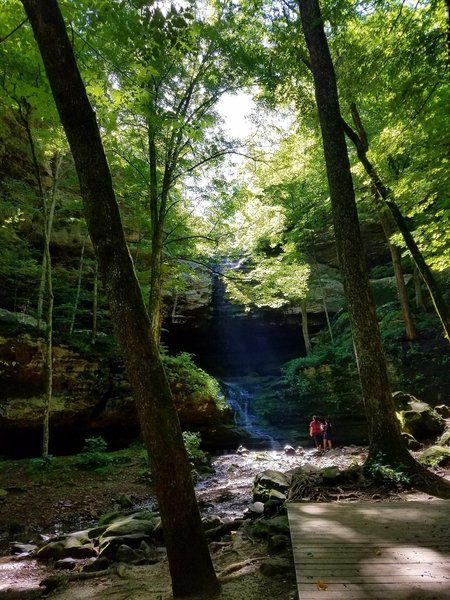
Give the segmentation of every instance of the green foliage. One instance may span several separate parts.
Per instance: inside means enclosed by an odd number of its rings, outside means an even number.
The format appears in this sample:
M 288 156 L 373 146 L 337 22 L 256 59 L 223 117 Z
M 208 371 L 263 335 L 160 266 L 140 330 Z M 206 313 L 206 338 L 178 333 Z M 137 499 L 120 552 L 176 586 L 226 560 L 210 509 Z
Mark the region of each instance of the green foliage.
M 101 437 L 94 437 L 85 439 L 85 445 L 82 452 L 78 456 L 78 464 L 79 468 L 87 470 L 95 470 L 110 466 L 113 461 L 112 456 L 107 453 L 107 442 Z
M 333 323 L 334 342 L 332 344 L 327 330 L 323 330 L 315 337 L 313 349 L 310 355 L 294 359 L 283 366 L 283 376 L 291 393 L 301 398 L 306 395 L 325 399 L 329 402 L 352 404 L 360 393 L 347 312 L 341 312 L 336 318 Z
M 188 456 L 189 459 L 194 465 L 203 466 L 207 465 L 209 462 L 209 458 L 206 452 L 200 449 L 201 441 L 201 437 L 199 433 L 195 432 L 183 431 L 183 439 Z
M 220 389 L 219 382 L 194 364 L 193 355 L 184 352 L 172 357 L 163 353 L 162 358 L 172 390 L 175 396 L 179 396 L 194 403 L 200 403 L 210 399 L 214 401 L 219 410 L 225 409 L 225 401 Z
M 399 465 L 395 468 L 391 465 L 386 464 L 385 457 L 379 452 L 372 460 L 365 465 L 365 471 L 376 480 L 382 483 L 393 484 L 400 484 L 408 487 L 411 483 L 410 478 L 405 471 L 405 467 L 403 465 Z
M 51 455 L 47 455 L 45 458 L 41 457 L 35 458 L 30 459 L 29 469 L 30 473 L 35 474 L 43 473 L 52 471 L 56 464 L 55 458 Z

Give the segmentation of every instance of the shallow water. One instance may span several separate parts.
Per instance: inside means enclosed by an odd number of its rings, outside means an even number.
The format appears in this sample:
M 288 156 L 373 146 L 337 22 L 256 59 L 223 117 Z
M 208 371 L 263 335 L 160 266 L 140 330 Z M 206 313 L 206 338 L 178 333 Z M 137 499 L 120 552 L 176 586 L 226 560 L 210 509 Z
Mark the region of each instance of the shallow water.
M 360 456 L 365 451 L 361 448 L 352 447 L 348 448 L 338 448 L 321 454 L 315 449 L 298 449 L 293 457 L 280 450 L 250 451 L 245 454 L 224 454 L 215 458 L 212 463 L 215 470 L 215 474 L 202 476 L 196 484 L 196 492 L 202 514 L 224 518 L 239 518 L 252 504 L 252 489 L 254 480 L 257 474 L 270 469 L 286 473 L 299 467 L 310 465 L 319 468 L 337 466 L 343 469 L 361 461 Z

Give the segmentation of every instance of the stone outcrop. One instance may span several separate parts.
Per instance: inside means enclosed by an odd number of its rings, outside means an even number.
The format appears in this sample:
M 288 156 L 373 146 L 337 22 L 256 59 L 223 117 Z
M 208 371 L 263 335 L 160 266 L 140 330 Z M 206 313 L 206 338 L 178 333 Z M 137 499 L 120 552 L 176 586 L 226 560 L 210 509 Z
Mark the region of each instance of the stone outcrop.
M 53 349 L 53 394 L 51 406 L 50 429 L 51 452 L 63 451 L 67 453 L 81 451 L 85 438 L 101 434 L 109 443 L 110 448 L 120 447 L 136 438 L 139 434 L 138 417 L 123 366 L 117 358 L 113 359 L 91 354 L 88 359 L 67 346 L 55 345 Z M 26 334 L 15 337 L 0 337 L 0 453 L 19 457 L 39 453 L 44 405 L 45 379 L 45 340 Z M 195 394 L 184 383 L 172 378 L 171 385 L 183 428 L 204 431 L 206 436 L 212 438 L 216 432 L 224 447 L 237 447 L 240 437 L 223 423 L 230 417 L 222 414 L 213 395 L 205 389 L 203 395 Z

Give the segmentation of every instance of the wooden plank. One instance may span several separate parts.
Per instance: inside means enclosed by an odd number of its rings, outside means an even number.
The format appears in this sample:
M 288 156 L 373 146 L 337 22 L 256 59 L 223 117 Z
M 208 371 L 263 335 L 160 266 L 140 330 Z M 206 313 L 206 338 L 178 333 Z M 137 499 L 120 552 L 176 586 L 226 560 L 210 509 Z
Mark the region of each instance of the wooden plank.
M 314 600 L 318 599 L 343 600 L 389 599 L 394 600 L 450 600 L 450 501 L 441 500 L 431 502 L 341 504 L 337 503 L 304 503 L 288 505 L 288 510 L 299 595 L 300 600 Z M 326 582 L 327 589 L 319 589 L 318 582 Z

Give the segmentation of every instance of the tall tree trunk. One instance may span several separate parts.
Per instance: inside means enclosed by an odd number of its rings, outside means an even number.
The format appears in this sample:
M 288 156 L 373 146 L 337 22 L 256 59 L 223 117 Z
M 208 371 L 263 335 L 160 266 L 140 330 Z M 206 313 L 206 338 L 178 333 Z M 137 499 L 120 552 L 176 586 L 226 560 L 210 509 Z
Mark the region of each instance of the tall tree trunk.
M 86 241 L 86 237 L 84 237 L 80 255 L 79 265 L 78 272 L 76 293 L 75 295 L 74 304 L 72 312 L 72 316 L 69 331 L 70 337 L 73 333 L 79 301 L 80 295 L 83 270 L 84 257 Z
M 309 52 L 315 87 L 315 94 L 322 134 L 328 182 L 330 191 L 337 250 L 348 307 L 368 426 L 370 442 L 369 460 L 382 453 L 390 463 L 411 463 L 412 459 L 403 442 L 392 398 L 374 304 L 372 298 L 359 226 L 352 180 L 337 92 L 334 70 L 324 30 L 318 0 L 298 0 L 304 34 Z
M 305 346 L 306 355 L 309 356 L 312 352 L 312 347 L 309 333 L 308 324 L 308 320 L 307 305 L 306 300 L 301 300 L 302 330 Z
M 151 324 L 152 334 L 156 344 L 160 344 L 160 339 L 162 323 L 162 288 L 163 284 L 162 271 L 163 233 L 163 225 L 165 217 L 166 193 L 168 193 L 164 188 L 159 192 L 158 185 L 156 139 L 156 133 L 152 125 L 149 125 L 148 136 L 149 164 L 149 210 L 151 225 L 151 239 L 150 278 L 149 301 L 148 309 Z
M 361 124 L 360 130 L 357 135 L 343 119 L 342 124 L 348 136 L 356 146 L 358 157 L 370 178 L 373 186 L 377 193 L 381 201 L 385 203 L 392 215 L 398 229 L 402 235 L 406 245 L 411 254 L 424 281 L 427 287 L 435 309 L 444 330 L 444 334 L 448 341 L 450 341 L 450 312 L 446 302 L 435 279 L 410 231 L 406 221 L 393 199 L 388 189 L 384 185 L 374 167 L 367 157 L 366 151 L 367 145 L 367 139 Z
M 46 353 L 46 390 L 44 407 L 43 430 L 42 457 L 46 459 L 49 453 L 49 440 L 50 434 L 49 427 L 52 396 L 53 382 L 53 306 L 54 300 L 52 282 L 52 269 L 50 249 L 50 238 L 48 224 L 48 210 L 46 204 L 46 200 L 44 197 L 44 214 L 45 216 L 44 237 L 46 264 L 47 313 Z
M 309 51 L 314 79 L 316 100 L 322 134 L 327 174 L 330 192 L 338 256 L 347 300 L 356 356 L 368 426 L 370 443 L 368 459 L 369 463 L 382 455 L 384 462 L 396 468 L 400 467 L 410 475 L 416 486 L 443 497 L 450 497 L 450 483 L 443 480 L 428 472 L 415 461 L 406 448 L 395 413 L 374 305 L 370 291 L 370 286 L 360 232 L 353 186 L 337 92 L 334 69 L 324 31 L 318 0 L 298 0 L 305 39 Z
M 53 327 L 52 321 L 53 317 L 53 305 L 54 299 L 53 295 L 50 246 L 50 238 L 56 198 L 56 192 L 60 162 L 60 158 L 57 153 L 55 166 L 52 170 L 53 179 L 50 200 L 50 208 L 43 186 L 40 167 L 30 123 L 32 106 L 24 99 L 17 100 L 20 119 L 26 131 L 32 157 L 32 162 L 35 173 L 43 215 L 43 227 L 44 249 L 43 253 L 41 285 L 39 290 L 40 310 L 38 300 L 38 325 L 40 329 L 45 291 L 47 289 L 47 324 L 46 339 L 45 376 L 46 386 L 43 410 L 42 458 L 47 459 L 49 452 L 49 427 L 53 382 L 53 349 L 52 345 Z
M 151 326 L 125 239 L 111 177 L 94 112 L 89 102 L 56 0 L 22 0 L 36 38 L 59 113 L 71 148 L 79 179 L 89 231 L 98 260 L 100 273 L 109 302 L 114 328 L 124 353 L 128 375 L 138 410 L 143 435 L 148 452 L 154 487 L 158 500 L 175 597 L 206 596 L 218 593 L 219 584 L 213 568 L 196 501 L 191 474 L 179 422 L 157 345 L 151 331 Z
M 47 234 L 50 241 L 53 227 L 54 214 L 56 206 L 57 188 L 58 186 L 59 176 L 62 160 L 62 156 L 60 152 L 56 152 L 51 161 L 52 182 L 52 186 L 50 194 L 50 204 L 47 217 L 45 220 L 44 225 L 47 229 Z M 47 258 L 45 250 L 43 253 L 41 264 L 41 274 L 40 283 L 38 291 L 37 308 L 37 322 L 38 329 L 41 328 L 42 317 L 43 313 L 43 304 L 46 286 L 47 276 Z

